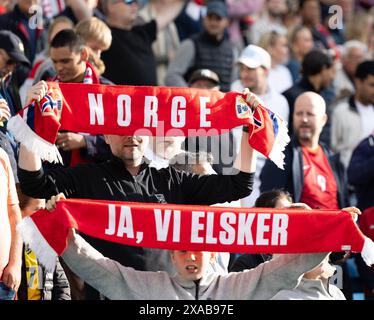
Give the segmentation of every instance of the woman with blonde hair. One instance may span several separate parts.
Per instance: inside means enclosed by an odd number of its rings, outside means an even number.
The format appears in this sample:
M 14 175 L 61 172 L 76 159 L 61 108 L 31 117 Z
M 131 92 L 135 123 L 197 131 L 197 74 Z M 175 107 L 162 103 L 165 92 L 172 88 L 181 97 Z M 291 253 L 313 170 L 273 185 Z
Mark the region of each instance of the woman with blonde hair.
M 86 45 L 89 49 L 89 61 L 97 70 L 100 75 L 104 73 L 105 69 L 105 64 L 100 58 L 101 52 L 109 49 L 111 45 L 112 41 L 112 36 L 110 28 L 102 21 L 96 17 L 92 17 L 81 21 L 76 25 L 76 33 L 82 38 Z
M 268 81 L 270 87 L 274 90 L 279 93 L 283 92 L 292 86 L 293 82 L 291 74 L 287 67 L 284 65 L 288 60 L 289 51 L 287 38 L 285 34 L 276 31 L 272 31 L 265 34 L 261 37 L 259 42 L 259 46 L 266 50 L 270 54 L 272 62 L 271 70 L 269 70 Z

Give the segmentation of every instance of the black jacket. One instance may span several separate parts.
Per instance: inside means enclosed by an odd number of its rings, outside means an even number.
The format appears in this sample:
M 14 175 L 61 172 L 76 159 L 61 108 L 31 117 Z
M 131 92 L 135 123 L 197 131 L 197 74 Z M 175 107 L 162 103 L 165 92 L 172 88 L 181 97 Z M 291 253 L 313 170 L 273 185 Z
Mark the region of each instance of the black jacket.
M 41 300 L 71 300 L 70 288 L 68 280 L 60 262 L 58 258 L 56 260 L 56 266 L 54 272 L 47 272 L 45 268 L 41 264 L 38 265 L 39 279 L 42 283 L 41 284 L 42 295 Z M 17 293 L 19 300 L 28 300 L 28 288 L 26 272 L 25 261 L 25 254 L 22 254 L 22 266 L 21 273 L 22 271 L 21 283 Z
M 295 202 L 299 202 L 301 197 L 304 183 L 302 151 L 301 146 L 294 138 L 286 148 L 285 153 L 285 169 L 283 170 L 276 167 L 271 161 L 267 160 L 260 175 L 261 184 L 260 189 L 261 192 L 268 191 L 279 188 L 285 189 L 292 194 Z M 327 157 L 336 181 L 338 192 L 337 196 L 338 204 L 340 208 L 349 206 L 346 174 L 343 165 L 340 161 L 339 156 L 332 153 L 325 145 L 321 144 L 324 152 Z
M 353 152 L 347 172 L 348 174 L 349 183 L 354 186 L 358 201 L 357 205 L 362 211 L 369 207 L 374 206 L 374 134 L 365 139 L 357 146 Z
M 22 23 L 22 21 L 28 20 L 30 18 L 23 14 L 17 4 L 13 10 L 0 16 L 0 30 L 8 30 L 12 32 L 18 36 L 21 40 L 24 46 L 25 54 L 32 64 L 35 58 L 36 54 L 44 50 L 47 44 L 47 30 L 48 30 L 50 21 L 45 17 L 43 17 L 43 29 L 37 29 L 36 37 L 36 41 L 33 45 L 35 46 L 35 52 L 32 52 L 31 48 L 30 39 L 28 32 Z M 16 71 L 16 75 L 18 84 L 22 85 L 28 74 L 31 68 L 23 66 L 19 66 Z
M 113 157 L 113 159 L 104 163 L 96 164 L 79 165 L 73 168 L 60 168 L 51 170 L 47 172 L 42 171 L 29 172 L 19 168 L 19 177 L 22 191 L 31 197 L 48 199 L 53 195 L 62 192 L 69 198 L 80 198 L 104 200 L 146 202 L 186 204 L 203 204 L 208 205 L 236 200 L 251 194 L 253 182 L 253 174 L 241 172 L 235 175 L 213 175 L 201 176 L 178 171 L 170 167 L 159 170 L 150 167 L 144 162 L 140 172 L 135 178 L 125 168 L 123 162 L 119 158 Z M 119 262 L 124 265 L 140 270 L 145 270 L 145 257 L 143 248 L 127 246 L 92 238 L 86 238 L 94 247 L 106 256 Z

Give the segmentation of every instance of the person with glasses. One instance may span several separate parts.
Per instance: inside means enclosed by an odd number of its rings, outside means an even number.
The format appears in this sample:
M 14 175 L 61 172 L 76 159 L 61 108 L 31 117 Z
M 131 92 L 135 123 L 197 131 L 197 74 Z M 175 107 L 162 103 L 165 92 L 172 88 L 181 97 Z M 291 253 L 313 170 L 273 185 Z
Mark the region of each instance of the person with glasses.
M 163 29 L 169 22 L 173 20 L 178 13 L 174 11 L 165 13 L 162 18 L 158 17 L 143 25 L 135 25 L 138 15 L 139 6 L 137 1 L 131 0 L 103 0 L 101 3 L 102 10 L 106 18 L 106 21 L 112 32 L 113 41 L 111 47 L 101 55 L 106 67 L 106 72 L 102 75 L 116 84 L 131 85 L 146 85 L 150 86 L 157 85 L 156 66 L 156 60 L 152 48 L 152 44 L 156 38 L 157 31 Z

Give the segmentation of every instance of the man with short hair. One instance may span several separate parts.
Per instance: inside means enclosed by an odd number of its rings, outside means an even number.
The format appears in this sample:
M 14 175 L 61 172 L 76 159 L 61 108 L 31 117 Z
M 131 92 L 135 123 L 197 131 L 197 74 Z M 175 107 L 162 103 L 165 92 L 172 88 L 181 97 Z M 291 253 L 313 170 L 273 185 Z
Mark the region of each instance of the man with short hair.
M 56 79 L 57 81 L 69 83 L 84 83 L 91 84 L 95 83 L 108 84 L 112 83 L 96 74 L 95 68 L 88 62 L 89 53 L 87 48 L 84 44 L 83 39 L 73 30 L 65 29 L 56 34 L 51 43 L 50 56 L 57 74 Z M 65 166 L 74 166 L 80 163 L 96 161 L 97 162 L 107 160 L 111 154 L 101 135 L 92 135 L 69 132 L 60 132 L 56 141 L 56 145 L 62 150 L 62 155 Z M 30 103 L 34 98 L 41 99 L 33 93 L 39 89 L 46 93 L 47 87 L 46 82 L 42 81 L 29 88 L 29 94 L 26 103 Z
M 358 65 L 365 60 L 368 51 L 367 46 L 363 43 L 357 40 L 350 40 L 343 44 L 342 48 L 341 57 L 341 66 L 337 70 L 333 83 L 334 91 L 335 89 L 336 100 L 344 99 L 350 96 L 355 93 L 355 88 L 354 79 L 356 70 Z
M 329 149 L 322 143 L 318 143 L 323 127 L 327 122 L 326 106 L 323 98 L 314 92 L 305 92 L 296 99 L 294 112 L 293 116 L 294 138 L 286 148 L 285 153 L 285 170 L 280 170 L 267 161 L 264 166 L 260 177 L 261 181 L 260 191 L 262 192 L 280 188 L 284 188 L 292 194 L 295 202 L 302 202 L 307 204 L 313 209 L 332 209 L 334 210 L 348 206 L 347 188 L 344 168 L 337 155 L 333 155 Z
M 340 152 L 342 161 L 347 169 L 353 150 L 361 141 L 369 136 L 374 131 L 374 60 L 367 60 L 358 65 L 354 79 L 356 90 L 355 94 L 351 96 L 346 100 L 337 105 L 333 110 L 331 122 L 331 147 L 336 152 Z
M 203 22 L 204 30 L 200 33 L 182 42 L 176 53 L 175 57 L 169 64 L 165 81 L 166 85 L 172 86 L 187 87 L 188 80 L 193 72 L 198 69 L 209 69 L 215 72 L 219 77 L 221 85 L 221 90 L 225 92 L 229 91 L 233 75 L 233 70 L 234 53 L 232 45 L 225 35 L 226 29 L 229 22 L 228 17 L 228 13 L 226 5 L 223 1 L 210 1 L 207 6 L 207 12 Z
M 146 136 L 133 136 L 105 135 L 105 140 L 109 145 L 113 155 L 109 161 L 98 164 L 88 164 L 70 168 L 55 168 L 47 172 L 43 170 L 40 158 L 28 150 L 21 144 L 19 159 L 19 174 L 22 191 L 29 196 L 37 198 L 48 198 L 61 192 L 70 198 L 83 198 L 121 201 L 190 204 L 204 204 L 208 205 L 220 202 L 236 200 L 251 193 L 253 174 L 255 167 L 255 153 L 248 143 L 248 133 L 243 132 L 242 147 L 234 166 L 239 172 L 234 175 L 214 175 L 206 176 L 190 175 L 179 172 L 169 167 L 158 170 L 149 166 L 143 159 L 145 149 L 150 139 Z M 148 260 L 150 249 L 122 245 L 88 237 L 92 245 L 109 257 L 116 260 L 125 265 L 133 267 L 139 270 L 147 270 L 147 266 L 151 266 L 152 260 Z M 247 102 L 250 107 L 257 107 L 258 103 L 253 94 L 247 94 Z M 164 270 L 169 268 L 165 265 Z
M 325 101 L 328 117 L 330 114 L 330 107 L 335 98 L 331 85 L 335 75 L 335 68 L 334 61 L 330 55 L 318 50 L 311 50 L 304 58 L 302 65 L 302 78 L 291 87 L 283 93 L 287 100 L 290 108 L 290 112 L 289 121 L 288 120 L 290 134 L 292 134 L 293 128 L 293 113 L 295 101 L 299 95 L 305 92 L 310 91 L 314 92 L 322 96 Z M 320 139 L 328 145 L 330 144 L 330 122 L 328 122 Z

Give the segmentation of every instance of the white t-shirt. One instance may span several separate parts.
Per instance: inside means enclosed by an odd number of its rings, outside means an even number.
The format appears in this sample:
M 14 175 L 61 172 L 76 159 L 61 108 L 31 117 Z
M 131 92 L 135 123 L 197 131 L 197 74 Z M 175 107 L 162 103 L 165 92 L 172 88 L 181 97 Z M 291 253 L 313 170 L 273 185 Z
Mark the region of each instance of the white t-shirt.
M 292 76 L 288 68 L 283 65 L 278 65 L 276 66 L 271 68 L 269 71 L 268 79 L 268 83 L 271 89 L 279 93 L 282 93 L 291 87 L 293 84 Z
M 361 140 L 362 140 L 368 137 L 373 132 L 374 128 L 374 108 L 373 104 L 367 105 L 366 106 L 359 102 L 359 101 L 355 100 L 358 112 L 360 116 L 361 122 Z

